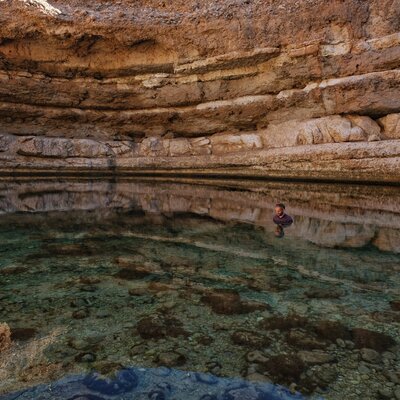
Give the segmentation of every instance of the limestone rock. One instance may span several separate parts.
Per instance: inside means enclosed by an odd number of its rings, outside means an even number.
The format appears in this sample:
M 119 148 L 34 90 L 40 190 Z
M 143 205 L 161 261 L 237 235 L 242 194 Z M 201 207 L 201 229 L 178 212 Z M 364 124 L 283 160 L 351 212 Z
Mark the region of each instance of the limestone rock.
M 188 139 L 183 138 L 181 139 L 170 140 L 169 151 L 171 156 L 178 156 L 191 155 L 192 153 L 191 145 Z
M 369 117 L 365 116 L 353 115 L 349 115 L 348 118 L 354 126 L 357 126 L 362 129 L 366 136 L 368 141 L 374 141 L 381 140 L 381 129 L 377 122 Z
M 212 149 L 213 154 L 224 154 L 228 153 L 241 151 L 245 150 L 260 149 L 263 147 L 261 139 L 259 135 L 255 134 L 251 134 L 229 135 L 226 134 L 222 135 L 215 135 L 210 137 Z
M 100 157 L 104 157 L 113 154 L 113 153 L 107 145 L 107 144 L 92 140 L 86 139 L 80 139 L 72 142 L 72 148 L 68 155 L 71 157 L 95 158 Z
M 337 142 L 335 143 L 354 141 L 363 141 L 368 139 L 367 133 L 359 126 L 352 126 L 351 121 L 347 118 L 337 116 L 327 117 L 308 121 L 308 122 L 301 124 L 297 138 L 297 144 L 316 144 Z
M 169 140 L 163 140 L 158 137 L 150 137 L 145 139 L 141 142 L 139 155 L 143 156 L 147 156 L 151 157 L 158 156 L 168 156 L 169 152 L 169 147 L 170 143 Z
M 146 0 L 131 4 L 125 0 L 116 3 L 58 0 L 55 6 L 44 0 L 0 1 L 0 173 L 52 173 L 142 173 L 248 176 L 252 177 L 398 182 L 400 144 L 399 121 L 400 110 L 398 9 L 394 2 L 373 0 L 336 2 L 279 0 L 272 2 L 221 2 L 217 5 L 193 0 L 169 3 Z
M 12 137 L 13 136 L 0 134 L 0 152 L 7 152 L 10 148 L 11 144 L 15 139 Z
M 380 125 L 383 127 L 383 134 L 385 138 L 390 139 L 400 139 L 400 113 L 396 113 L 398 114 L 391 114 L 387 115 L 379 120 Z

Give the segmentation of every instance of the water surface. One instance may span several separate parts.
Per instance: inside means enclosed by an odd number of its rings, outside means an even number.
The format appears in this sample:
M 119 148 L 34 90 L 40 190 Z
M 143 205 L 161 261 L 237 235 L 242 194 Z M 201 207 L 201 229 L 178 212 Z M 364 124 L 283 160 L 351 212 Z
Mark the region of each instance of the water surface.
M 398 187 L 383 187 L 289 183 L 239 182 L 94 181 L 44 181 L 0 182 L 0 322 L 7 323 L 11 330 L 12 346 L 0 354 L 0 391 L 6 399 L 155 399 L 287 399 L 291 398 L 364 399 L 394 398 L 400 389 L 400 191 Z M 272 219 L 274 203 L 283 201 L 295 222 L 278 239 Z

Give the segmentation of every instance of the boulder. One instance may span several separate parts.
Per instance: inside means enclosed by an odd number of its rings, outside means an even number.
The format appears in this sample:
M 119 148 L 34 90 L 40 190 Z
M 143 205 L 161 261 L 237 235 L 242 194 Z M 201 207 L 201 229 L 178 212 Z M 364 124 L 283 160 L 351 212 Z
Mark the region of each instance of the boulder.
M 400 139 L 400 113 L 395 113 L 397 114 L 389 114 L 384 117 L 380 118 L 378 121 L 381 126 L 382 126 L 383 132 L 383 137 L 386 139 Z

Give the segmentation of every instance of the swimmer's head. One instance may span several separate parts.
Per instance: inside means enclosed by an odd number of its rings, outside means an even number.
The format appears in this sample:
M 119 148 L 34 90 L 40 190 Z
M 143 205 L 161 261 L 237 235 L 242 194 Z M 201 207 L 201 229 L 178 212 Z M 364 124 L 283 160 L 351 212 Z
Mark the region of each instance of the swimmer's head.
M 275 214 L 279 216 L 280 216 L 284 215 L 285 211 L 285 205 L 282 203 L 277 203 L 275 206 Z

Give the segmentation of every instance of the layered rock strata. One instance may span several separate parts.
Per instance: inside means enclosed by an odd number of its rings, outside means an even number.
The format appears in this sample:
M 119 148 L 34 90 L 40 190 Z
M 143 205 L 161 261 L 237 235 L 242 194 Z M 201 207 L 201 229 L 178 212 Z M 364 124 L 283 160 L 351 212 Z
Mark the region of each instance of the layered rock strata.
M 294 3 L 290 1 L 225 1 L 217 5 L 211 2 L 167 2 L 143 0 L 139 2 L 122 1 L 116 4 L 81 2 L 7 0 L 0 3 L 0 172 L 95 172 L 221 174 L 272 177 L 398 182 L 400 175 L 400 34 L 399 30 L 400 4 L 396 1 L 336 1 L 328 3 L 318 0 Z

